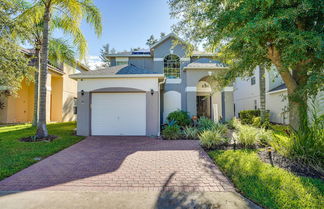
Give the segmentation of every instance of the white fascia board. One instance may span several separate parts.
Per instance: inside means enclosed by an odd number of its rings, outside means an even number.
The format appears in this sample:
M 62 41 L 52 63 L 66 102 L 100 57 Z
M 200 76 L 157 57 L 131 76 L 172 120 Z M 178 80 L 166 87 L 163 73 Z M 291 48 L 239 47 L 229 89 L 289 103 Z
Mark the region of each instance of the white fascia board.
M 190 58 L 188 57 L 183 57 L 185 58 L 180 58 L 180 61 L 186 62 L 184 61 L 190 61 Z
M 183 69 L 184 71 L 189 70 L 217 70 L 224 69 L 228 69 L 228 67 L 184 67 Z
M 191 86 L 189 86 L 185 88 L 185 91 L 188 92 L 196 92 L 197 91 L 197 87 L 193 86 L 189 87 Z
M 69 77 L 73 79 L 77 79 L 92 78 L 164 78 L 164 74 L 129 74 L 125 75 L 70 75 Z
M 232 87 L 225 87 L 224 86 L 223 91 L 234 91 L 234 88 Z
M 287 88 L 283 89 L 282 89 L 275 91 L 268 92 L 265 94 L 272 94 L 279 93 L 287 91 Z

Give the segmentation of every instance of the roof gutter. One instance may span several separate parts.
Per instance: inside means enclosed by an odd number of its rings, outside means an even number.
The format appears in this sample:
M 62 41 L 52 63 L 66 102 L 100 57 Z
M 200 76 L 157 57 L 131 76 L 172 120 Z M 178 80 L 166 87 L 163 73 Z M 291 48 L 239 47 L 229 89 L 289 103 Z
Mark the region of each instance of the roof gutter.
M 87 78 L 91 79 L 104 78 L 164 78 L 164 74 L 125 74 L 107 75 L 87 75 L 77 74 L 73 74 L 69 76 L 69 77 L 73 79 L 83 79 Z
M 217 70 L 224 69 L 228 69 L 228 67 L 184 67 L 183 69 L 184 71 L 189 70 Z

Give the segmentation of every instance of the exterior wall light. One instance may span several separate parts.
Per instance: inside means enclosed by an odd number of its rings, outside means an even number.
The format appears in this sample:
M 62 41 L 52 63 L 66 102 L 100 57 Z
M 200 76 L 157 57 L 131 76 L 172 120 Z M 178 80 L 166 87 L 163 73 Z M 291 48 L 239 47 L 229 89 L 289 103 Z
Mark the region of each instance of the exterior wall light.
M 154 90 L 152 89 L 150 91 L 152 96 L 154 94 Z
M 211 76 L 212 74 L 212 72 L 210 71 L 208 71 L 208 75 Z
M 81 90 L 81 95 L 84 96 L 84 90 Z

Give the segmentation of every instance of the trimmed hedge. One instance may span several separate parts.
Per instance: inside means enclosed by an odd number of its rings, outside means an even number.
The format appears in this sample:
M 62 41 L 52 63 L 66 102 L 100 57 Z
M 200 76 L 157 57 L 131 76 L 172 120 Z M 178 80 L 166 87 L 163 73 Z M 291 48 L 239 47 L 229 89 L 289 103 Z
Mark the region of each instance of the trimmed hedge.
M 259 120 L 256 118 L 260 117 L 261 111 L 259 110 L 244 110 L 239 112 L 239 117 L 243 125 L 244 124 L 248 124 L 252 125 L 253 123 L 257 125 L 259 125 L 257 120 Z M 269 121 L 270 115 L 268 110 L 267 110 L 265 122 Z M 261 120 L 260 123 L 261 125 Z
M 176 110 L 178 111 L 171 112 L 167 117 L 167 120 L 170 121 L 175 121 L 176 124 L 182 127 L 189 126 L 191 123 L 191 119 L 188 113 L 188 112 L 180 110 Z

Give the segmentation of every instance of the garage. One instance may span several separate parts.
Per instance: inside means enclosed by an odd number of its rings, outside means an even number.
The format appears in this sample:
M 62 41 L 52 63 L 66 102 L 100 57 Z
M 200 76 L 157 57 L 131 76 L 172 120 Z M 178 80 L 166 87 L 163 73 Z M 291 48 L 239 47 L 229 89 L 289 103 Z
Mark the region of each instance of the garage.
M 106 135 L 117 136 L 160 136 L 160 87 L 164 81 L 164 75 L 131 65 L 118 65 L 120 66 L 107 67 L 103 69 L 89 71 L 71 75 L 69 76 L 77 81 L 78 95 L 76 107 L 77 115 L 77 135 L 85 136 L 89 136 L 93 135 L 98 136 Z
M 92 93 L 91 116 L 91 135 L 120 135 L 141 136 L 146 135 L 146 93 Z

